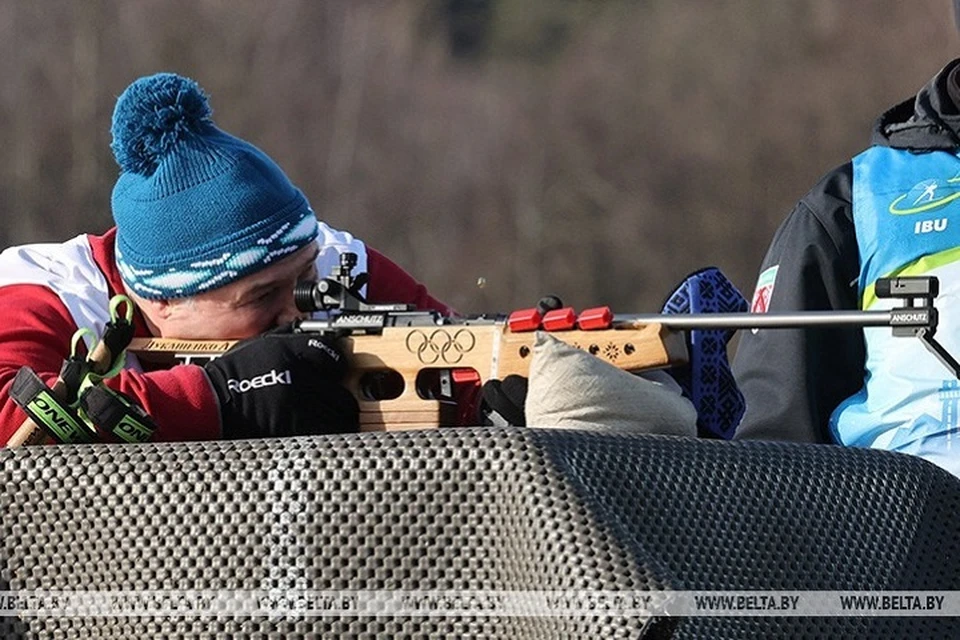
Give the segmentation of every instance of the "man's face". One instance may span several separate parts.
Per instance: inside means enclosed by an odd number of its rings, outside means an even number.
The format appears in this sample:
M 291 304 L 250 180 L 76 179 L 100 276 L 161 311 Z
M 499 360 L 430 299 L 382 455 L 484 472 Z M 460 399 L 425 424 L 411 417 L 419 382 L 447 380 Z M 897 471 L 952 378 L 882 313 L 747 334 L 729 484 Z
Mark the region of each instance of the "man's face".
M 318 279 L 314 262 L 318 252 L 317 244 L 312 243 L 289 256 L 266 268 L 223 287 L 183 300 L 170 301 L 166 316 L 159 328 L 162 336 L 189 339 L 242 339 L 257 335 L 267 330 L 305 316 L 295 308 L 293 296 L 294 285 L 299 281 Z

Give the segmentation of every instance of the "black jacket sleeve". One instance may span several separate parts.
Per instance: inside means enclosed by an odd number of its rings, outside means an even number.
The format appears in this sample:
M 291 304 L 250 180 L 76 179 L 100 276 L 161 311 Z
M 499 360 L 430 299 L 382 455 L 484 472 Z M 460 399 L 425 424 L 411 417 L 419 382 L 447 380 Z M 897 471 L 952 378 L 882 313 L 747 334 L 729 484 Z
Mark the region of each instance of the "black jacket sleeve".
M 840 402 L 857 391 L 863 384 L 865 350 L 862 329 L 857 327 L 745 330 L 741 332 L 734 363 L 734 371 L 746 401 L 746 411 L 735 437 L 739 439 L 759 439 L 825 443 L 833 441 L 828 429 L 828 417 Z M 857 281 L 859 270 L 859 257 L 851 210 L 852 166 L 848 163 L 827 175 L 796 207 L 777 231 L 760 270 L 779 265 L 768 307 L 769 312 L 808 310 L 853 310 L 859 308 Z

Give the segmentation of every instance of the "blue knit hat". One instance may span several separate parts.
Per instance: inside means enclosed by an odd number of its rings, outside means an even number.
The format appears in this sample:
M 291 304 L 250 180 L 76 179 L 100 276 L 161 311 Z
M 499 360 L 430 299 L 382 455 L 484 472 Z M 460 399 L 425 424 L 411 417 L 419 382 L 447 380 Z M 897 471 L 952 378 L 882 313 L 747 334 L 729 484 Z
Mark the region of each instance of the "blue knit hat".
M 319 224 L 304 195 L 292 184 L 275 162 L 256 147 L 215 127 L 206 95 L 194 81 L 175 74 L 163 73 L 137 79 L 120 95 L 113 114 L 111 147 L 122 171 L 112 193 L 112 209 L 117 228 L 116 255 L 122 279 L 136 294 L 149 299 L 169 299 L 183 297 L 218 288 L 259 270 L 315 241 Z

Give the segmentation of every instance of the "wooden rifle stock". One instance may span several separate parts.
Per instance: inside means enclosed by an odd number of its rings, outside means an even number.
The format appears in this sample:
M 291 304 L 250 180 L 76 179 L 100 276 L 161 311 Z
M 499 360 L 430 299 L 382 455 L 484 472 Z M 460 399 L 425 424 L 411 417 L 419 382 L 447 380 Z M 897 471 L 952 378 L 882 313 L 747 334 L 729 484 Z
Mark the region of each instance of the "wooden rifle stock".
M 397 430 L 454 425 L 456 407 L 452 400 L 433 397 L 424 388 L 431 377 L 456 369 L 473 369 L 482 383 L 514 374 L 528 377 L 535 335 L 532 331 L 512 332 L 504 322 L 449 324 L 382 328 L 376 333 L 358 333 L 341 337 L 337 341 L 349 361 L 345 385 L 357 399 L 360 407 L 362 431 Z M 687 362 L 688 357 L 684 333 L 669 330 L 660 324 L 653 323 L 637 327 L 588 331 L 572 330 L 549 332 L 552 336 L 568 344 L 588 351 L 602 360 L 624 370 L 639 371 L 669 367 Z M 163 338 L 139 338 L 132 341 L 129 350 L 146 362 L 197 363 L 224 354 L 235 341 L 193 341 Z M 390 388 L 403 387 L 385 399 L 374 390 L 378 383 L 391 376 Z

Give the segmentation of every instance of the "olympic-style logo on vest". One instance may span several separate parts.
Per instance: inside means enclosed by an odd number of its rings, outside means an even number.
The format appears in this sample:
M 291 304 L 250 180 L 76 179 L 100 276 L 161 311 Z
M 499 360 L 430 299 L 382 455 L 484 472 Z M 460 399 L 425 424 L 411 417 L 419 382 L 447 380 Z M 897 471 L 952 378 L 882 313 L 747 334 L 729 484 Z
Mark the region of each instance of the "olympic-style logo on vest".
M 463 355 L 471 351 L 476 344 L 476 339 L 472 332 L 466 329 L 460 329 L 451 335 L 448 331 L 441 329 L 433 330 L 428 336 L 424 331 L 418 330 L 411 331 L 407 336 L 405 344 L 408 351 L 415 354 L 422 364 L 434 364 L 440 361 L 446 364 L 457 364 L 463 359 Z
M 912 187 L 910 191 L 900 195 L 890 203 L 888 209 L 890 214 L 899 215 L 912 215 L 932 211 L 943 207 L 960 198 L 960 174 L 945 181 L 935 178 L 924 180 Z

